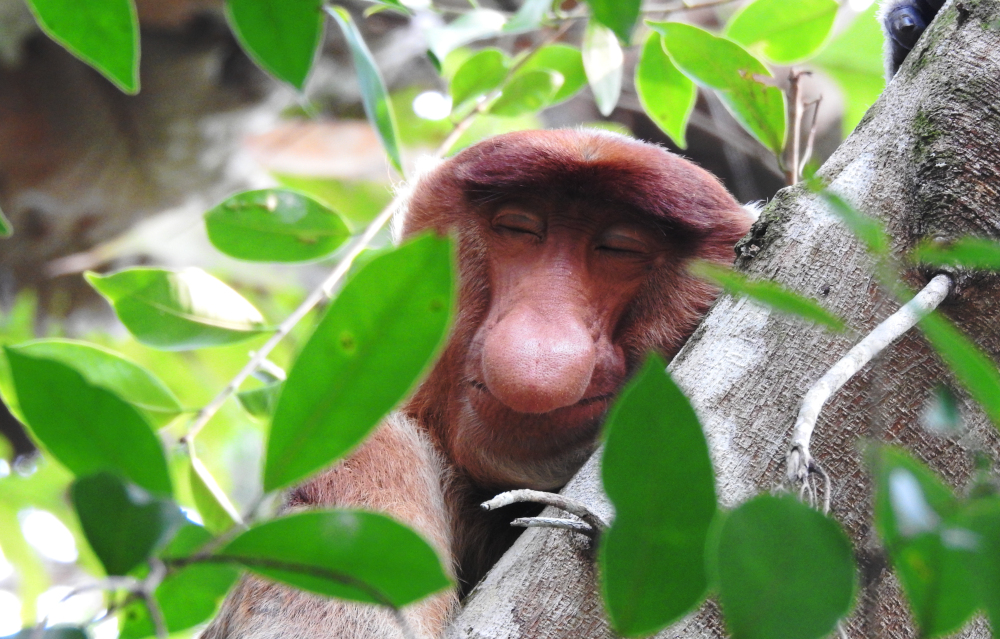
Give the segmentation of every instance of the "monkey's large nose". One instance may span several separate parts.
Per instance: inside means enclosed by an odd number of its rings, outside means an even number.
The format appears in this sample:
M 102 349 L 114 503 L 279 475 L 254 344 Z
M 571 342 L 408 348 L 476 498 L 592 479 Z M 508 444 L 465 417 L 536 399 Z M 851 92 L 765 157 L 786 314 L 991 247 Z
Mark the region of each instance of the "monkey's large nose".
M 580 320 L 574 317 L 545 317 L 526 305 L 509 312 L 490 332 L 485 341 L 482 364 L 485 384 L 497 399 L 515 411 L 526 413 L 543 413 L 574 404 L 582 399 L 589 385 L 596 361 L 596 350 L 593 337 Z

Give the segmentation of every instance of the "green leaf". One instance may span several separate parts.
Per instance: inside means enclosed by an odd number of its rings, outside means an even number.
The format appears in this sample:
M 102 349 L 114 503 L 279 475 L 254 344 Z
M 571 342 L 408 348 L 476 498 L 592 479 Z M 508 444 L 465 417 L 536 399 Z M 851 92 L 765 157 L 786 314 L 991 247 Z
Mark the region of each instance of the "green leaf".
M 126 483 L 114 474 L 104 472 L 76 479 L 71 488 L 72 500 L 87 540 L 109 575 L 124 575 L 143 562 L 158 548 L 164 544 L 185 518 L 176 505 L 169 501 L 155 498 L 138 486 Z
M 214 534 L 220 534 L 225 532 L 242 520 L 235 508 L 201 460 L 196 457 L 191 457 L 189 477 L 191 491 L 195 504 L 207 530 Z
M 240 570 L 228 565 L 206 564 L 192 564 L 167 575 L 154 592 L 154 597 L 159 607 L 168 631 L 174 633 L 191 628 L 212 618 L 228 591 L 240 575 Z M 155 635 L 155 628 L 144 601 L 134 601 L 124 607 L 119 616 L 121 627 L 118 639 L 141 639 Z
M 282 382 L 277 382 L 246 391 L 241 391 L 236 394 L 237 399 L 242 407 L 252 416 L 263 419 L 269 419 L 274 413 L 283 384 Z
M 153 593 L 170 633 L 181 631 L 207 620 L 213 615 L 232 585 L 240 575 L 240 570 L 228 564 L 194 563 L 178 569 L 172 569 Z M 161 554 L 166 561 L 185 558 L 204 548 L 213 538 L 204 528 L 185 521 Z M 141 639 L 156 633 L 145 603 L 141 600 L 125 605 L 119 615 L 120 626 L 119 639 Z
M 204 527 L 185 519 L 173 537 L 160 553 L 160 557 L 166 561 L 174 561 L 189 558 L 198 553 L 205 551 L 214 538 Z
M 756 0 L 746 6 L 731 19 L 723 35 L 751 50 L 759 51 L 770 60 L 778 64 L 786 64 L 806 59 L 820 49 L 830 32 L 838 9 L 838 4 L 833 0 L 798 0 L 791 2 L 784 0 Z
M 354 448 L 414 386 L 447 334 L 453 296 L 451 242 L 431 236 L 423 236 L 372 260 L 349 281 L 327 311 L 289 373 L 274 416 L 268 440 L 264 473 L 264 487 L 267 492 L 292 484 L 340 458 Z
M 563 82 L 563 78 L 559 73 L 545 70 L 537 70 L 519 74 L 503 87 L 501 95 L 491 104 L 488 112 L 492 115 L 507 117 L 514 117 L 539 111 L 550 103 L 553 97 Z
M 164 426 L 184 410 L 172 391 L 150 371 L 114 352 L 91 343 L 62 339 L 45 339 L 14 346 L 20 353 L 37 358 L 59 362 L 75 370 L 91 385 L 110 391 L 140 410 L 154 426 Z
M 360 87 L 363 106 L 369 121 L 375 129 L 392 164 L 403 175 L 402 162 L 398 141 L 398 136 L 395 118 L 387 90 L 380 73 L 368 48 L 350 15 L 344 8 L 325 6 L 326 10 L 335 20 L 341 29 L 349 45 Z
M 851 610 L 855 587 L 855 569 L 851 545 L 846 535 L 836 522 L 793 498 L 761 495 L 745 503 L 721 519 L 710 543 L 709 560 L 719 588 L 721 605 L 730 633 L 738 639 L 817 639 L 831 634 L 837 622 Z
M 958 239 L 944 246 L 932 241 L 926 241 L 917 246 L 910 254 L 910 259 L 914 262 L 936 266 L 950 266 L 978 270 L 1000 270 L 1000 243 L 986 238 L 966 236 Z
M 79 373 L 63 363 L 30 354 L 18 347 L 5 347 L 21 409 L 34 435 L 50 453 L 79 478 L 104 470 L 118 471 L 133 482 L 153 493 L 167 495 L 171 494 L 171 484 L 162 448 L 156 435 L 139 412 L 112 392 L 90 383 Z
M 691 25 L 672 22 L 651 23 L 650 27 L 662 34 L 662 45 L 677 68 L 699 85 L 716 90 L 720 99 L 737 121 L 750 133 L 774 153 L 780 153 L 784 145 L 785 131 L 785 97 L 782 91 L 766 82 L 772 75 L 765 65 L 737 44 Z
M 817 302 L 791 291 L 775 282 L 765 280 L 759 281 L 750 280 L 738 273 L 728 268 L 704 261 L 698 261 L 690 265 L 690 271 L 696 276 L 712 281 L 721 286 L 729 293 L 748 297 L 761 304 L 781 312 L 823 325 L 834 331 L 840 332 L 846 329 L 845 321 L 821 307 Z
M 635 71 L 635 85 L 641 105 L 646 113 L 660 129 L 664 131 L 679 148 L 686 149 L 686 128 L 697 98 L 697 90 L 693 81 L 679 71 L 662 48 L 661 37 L 658 33 L 651 33 L 644 46 Z
M 468 100 L 481 97 L 500 86 L 506 78 L 510 64 L 509 58 L 499 49 L 488 48 L 477 52 L 463 63 L 455 73 L 449 87 L 453 102 L 453 110 Z
M 952 538 L 962 539 L 972 535 L 972 551 L 966 553 L 966 569 L 972 577 L 973 587 L 989 616 L 992 627 L 996 628 L 1000 622 L 1000 499 L 994 498 L 976 500 L 963 509 L 958 518 L 957 524 L 950 534 Z
M 363 230 L 392 201 L 392 195 L 385 182 L 295 175 L 273 174 L 280 184 L 306 194 L 338 212 L 353 231 Z
M 296 192 L 280 189 L 267 189 L 237 194 L 205 213 L 205 221 L 209 239 L 216 248 L 231 257 L 253 261 L 296 262 L 312 260 L 324 257 L 336 250 L 351 235 L 348 227 L 338 214 L 315 200 Z
M 553 0 L 525 0 L 514 16 L 503 26 L 502 31 L 505 33 L 521 33 L 536 30 L 541 26 L 543 20 L 553 4 Z
M 845 110 L 843 118 L 843 137 L 849 135 L 870 107 L 878 98 L 885 86 L 885 75 L 882 49 L 884 37 L 876 15 L 880 3 L 873 3 L 868 10 L 856 16 L 848 28 L 839 33 L 810 63 L 835 79 L 845 94 Z
M 612 526 L 602 535 L 598 561 L 604 599 L 615 630 L 627 636 L 650 635 L 689 611 L 703 598 L 708 585 L 704 556 L 706 537 L 716 509 L 714 474 L 706 442 L 698 420 L 690 404 L 665 371 L 666 363 L 654 354 L 616 402 L 607 420 L 602 469 L 603 484 L 617 514 Z
M 854 235 L 864 243 L 869 253 L 878 258 L 883 258 L 889 256 L 890 242 L 882 224 L 877 220 L 860 212 L 839 196 L 827 190 L 821 190 L 820 195 L 829 206 L 831 211 L 840 218 Z
M 303 89 L 322 39 L 323 31 L 322 0 L 226 0 L 225 8 L 228 21 L 241 46 L 259 66 L 277 78 L 290 84 L 299 90 Z
M 136 94 L 139 90 L 139 38 L 137 14 L 132 0 L 26 0 L 40 28 L 51 38 L 75 56 L 98 71 L 125 93 Z
M 621 42 L 626 45 L 630 44 L 632 32 L 639 15 L 641 0 L 586 0 L 590 7 L 593 18 L 614 32 Z
M 900 450 L 883 445 L 874 452 L 873 459 L 875 486 L 875 524 L 898 575 L 916 621 L 924 636 L 939 636 L 958 630 L 974 613 L 979 604 L 967 568 L 968 550 L 944 522 L 955 515 L 958 505 L 951 491 L 925 466 Z
M 986 355 L 956 327 L 938 313 L 932 313 L 921 320 L 919 325 L 922 331 L 936 351 L 953 372 L 958 380 L 983 408 L 995 426 L 1000 429 L 1000 375 L 994 362 Z
M 204 551 L 215 538 L 204 527 L 189 520 L 185 519 L 172 538 L 158 555 L 166 561 L 175 561 L 189 558 L 198 553 Z
M 13 233 L 13 228 L 8 219 L 4 215 L 2 210 L 0 210 L 0 238 L 5 238 L 10 237 Z
M 502 13 L 489 9 L 475 9 L 460 16 L 445 26 L 427 29 L 425 35 L 432 61 L 439 67 L 450 53 L 461 46 L 479 39 L 496 36 L 502 32 L 506 19 Z
M 581 50 L 571 46 L 562 44 L 554 44 L 543 47 L 530 56 L 518 70 L 515 75 L 537 70 L 555 71 L 563 76 L 563 83 L 549 102 L 549 106 L 565 101 L 574 95 L 587 84 L 587 77 L 584 68 Z
M 255 336 L 266 330 L 261 314 L 240 295 L 217 279 L 197 268 L 188 268 L 177 271 L 153 268 L 132 268 L 104 276 L 91 272 L 85 274 L 87 281 L 113 305 L 120 320 L 139 342 L 164 350 L 187 350 L 239 342 Z
M 298 588 L 350 600 L 400 607 L 447 587 L 450 582 L 436 554 L 429 544 L 409 528 L 383 515 L 363 511 L 336 510 L 294 514 L 258 525 L 239 536 L 219 551 L 217 558 L 237 562 L 262 576 L 287 583 Z
M 589 20 L 584 37 L 582 52 L 583 66 L 597 106 L 601 114 L 606 117 L 614 110 L 620 96 L 623 70 L 624 55 L 613 31 L 594 20 Z

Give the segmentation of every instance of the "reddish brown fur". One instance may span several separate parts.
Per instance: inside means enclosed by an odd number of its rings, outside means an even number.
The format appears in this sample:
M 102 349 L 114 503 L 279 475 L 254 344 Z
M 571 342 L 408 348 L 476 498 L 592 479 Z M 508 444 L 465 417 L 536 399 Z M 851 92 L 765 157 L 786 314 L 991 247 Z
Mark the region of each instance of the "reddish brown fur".
M 750 217 L 709 173 L 655 146 L 597 131 L 563 130 L 513 133 L 482 142 L 438 167 L 415 186 L 403 226 L 404 236 L 431 229 L 458 237 L 461 280 L 459 311 L 448 347 L 426 381 L 402 411 L 408 419 L 394 418 L 352 457 L 294 492 L 292 504 L 360 505 L 390 512 L 411 524 L 446 550 L 464 589 L 474 584 L 511 543 L 510 512 L 484 514 L 476 505 L 497 492 L 519 486 L 553 490 L 565 483 L 593 450 L 598 426 L 608 403 L 650 349 L 672 358 L 715 296 L 715 290 L 685 273 L 685 263 L 694 256 L 729 264 L 734 243 L 749 229 Z M 372 627 L 360 634 L 356 624 L 372 615 L 361 607 L 335 603 L 320 606 L 310 595 L 298 595 L 293 603 L 281 603 L 281 614 L 318 636 L 373 636 Z M 259 611 L 260 599 L 274 599 L 276 588 L 253 581 L 241 588 L 207 636 L 273 636 L 261 626 L 275 627 L 272 613 Z M 428 603 L 432 610 L 417 615 L 427 636 L 437 636 L 445 621 L 442 612 L 456 603 L 455 592 Z M 638 237 L 642 252 L 606 250 L 607 237 L 618 238 Z M 531 363 L 511 359 L 536 327 L 539 335 Z M 537 398 L 517 385 L 525 378 L 551 396 Z M 543 231 L 526 233 L 517 224 L 543 222 Z M 497 398 L 512 398 L 527 408 L 517 412 Z M 588 372 L 589 379 L 574 379 L 577 370 Z M 511 343 L 498 342 L 500 334 L 510 336 Z M 421 431 L 403 436 L 401 428 Z M 414 452 L 423 437 L 426 449 Z

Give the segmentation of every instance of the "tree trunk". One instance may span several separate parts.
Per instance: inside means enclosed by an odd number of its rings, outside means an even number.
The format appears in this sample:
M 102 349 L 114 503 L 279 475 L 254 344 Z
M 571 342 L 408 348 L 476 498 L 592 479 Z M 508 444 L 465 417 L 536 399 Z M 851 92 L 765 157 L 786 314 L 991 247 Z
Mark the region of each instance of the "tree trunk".
M 714 459 L 721 502 L 726 508 L 782 485 L 791 430 L 803 395 L 809 387 L 865 333 L 898 308 L 898 302 L 878 284 L 870 257 L 848 230 L 806 188 L 794 187 L 780 192 L 739 248 L 737 266 L 755 278 L 771 279 L 817 300 L 846 319 L 857 332 L 840 336 L 733 296 L 722 296 L 669 368 L 701 417 Z M 925 237 L 1000 236 L 1000 30 L 1000 2 L 956 0 L 945 8 L 877 103 L 819 173 L 835 192 L 888 226 L 895 252 L 903 252 Z M 854 612 L 844 628 L 851 637 L 915 637 L 907 608 L 872 527 L 871 481 L 859 450 L 867 439 L 904 445 L 958 488 L 970 478 L 974 450 L 998 458 L 1000 438 L 980 409 L 969 400 L 917 331 L 911 331 L 838 392 L 821 414 L 811 451 L 833 479 L 832 513 L 852 537 L 859 566 L 860 590 Z M 469 597 L 448 637 L 611 637 L 594 579 L 593 554 L 584 538 L 565 531 L 529 529 Z M 992 273 L 960 277 L 963 286 L 947 300 L 942 310 L 995 360 L 1000 359 L 1000 277 Z M 934 436 L 920 426 L 920 415 L 935 387 L 943 384 L 957 390 L 968 429 L 958 440 Z M 681 622 L 661 633 L 659 637 L 720 637 L 725 633 L 715 604 L 710 602 Z M 598 460 L 592 459 L 564 491 L 607 516 L 611 510 L 599 488 Z M 989 637 L 986 622 L 979 618 L 964 630 L 963 637 Z M 931 274 L 912 270 L 905 275 L 910 286 L 923 287 Z

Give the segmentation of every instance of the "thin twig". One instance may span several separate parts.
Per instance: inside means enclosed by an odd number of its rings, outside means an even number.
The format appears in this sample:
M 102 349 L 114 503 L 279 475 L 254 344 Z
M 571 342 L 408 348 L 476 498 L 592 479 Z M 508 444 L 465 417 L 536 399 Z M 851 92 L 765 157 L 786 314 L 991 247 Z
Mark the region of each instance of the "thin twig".
M 790 173 L 787 177 L 787 181 L 792 185 L 797 184 L 799 177 L 799 152 L 801 131 L 802 109 L 802 102 L 799 81 L 801 76 L 793 68 L 789 73 L 789 97 L 793 106 L 793 131 L 791 143 L 791 152 L 792 156 L 790 164 Z
M 792 131 L 789 148 L 791 159 L 785 168 L 786 182 L 790 185 L 795 185 L 800 181 L 804 162 L 800 160 L 802 137 L 801 129 L 805 105 L 802 98 L 801 78 L 812 74 L 808 71 L 797 71 L 793 68 L 789 72 L 788 80 L 789 86 L 787 91 L 789 100 L 792 105 Z M 811 155 L 812 136 L 816 133 L 813 128 L 809 145 Z M 815 112 L 814 114 L 813 126 L 815 129 Z
M 150 572 L 143 581 L 138 594 L 142 597 L 154 626 L 157 639 L 166 639 L 169 633 L 163 613 L 155 596 L 156 590 L 162 582 L 168 571 L 166 565 L 160 559 L 151 559 L 150 564 Z
M 806 165 L 811 158 L 814 149 L 814 145 L 818 122 L 818 113 L 822 100 L 822 94 L 814 100 L 803 106 L 813 106 L 812 120 L 809 133 L 807 140 L 807 144 L 798 168 L 799 177 L 803 176 Z
M 454 126 L 452 130 L 439 147 L 435 155 L 437 157 L 443 157 L 448 153 L 458 140 L 472 124 L 478 116 L 485 112 L 485 106 L 489 102 L 485 98 L 476 104 L 475 108 Z
M 188 442 L 194 438 L 230 396 L 236 392 L 243 382 L 259 368 L 282 339 L 286 337 L 302 318 L 306 315 L 320 302 L 328 298 L 347 273 L 356 258 L 391 219 L 400 199 L 398 195 L 369 225 L 363 234 L 354 240 L 350 248 L 331 273 L 320 286 L 313 290 L 292 314 L 281 323 L 272 337 L 258 349 L 248 362 L 215 398 L 198 412 L 181 442 Z
M 806 482 L 811 473 L 821 474 L 809 451 L 809 443 L 821 410 L 828 399 L 873 358 L 909 330 L 934 309 L 947 297 L 952 287 L 952 278 L 942 274 L 934 277 L 915 297 L 879 325 L 841 359 L 806 392 L 794 427 L 790 449 L 787 458 L 787 477 L 790 482 Z
M 485 511 L 493 510 L 516 503 L 537 503 L 555 507 L 578 517 L 598 532 L 605 530 L 608 524 L 594 513 L 583 503 L 559 494 L 525 489 L 504 492 L 480 505 Z

